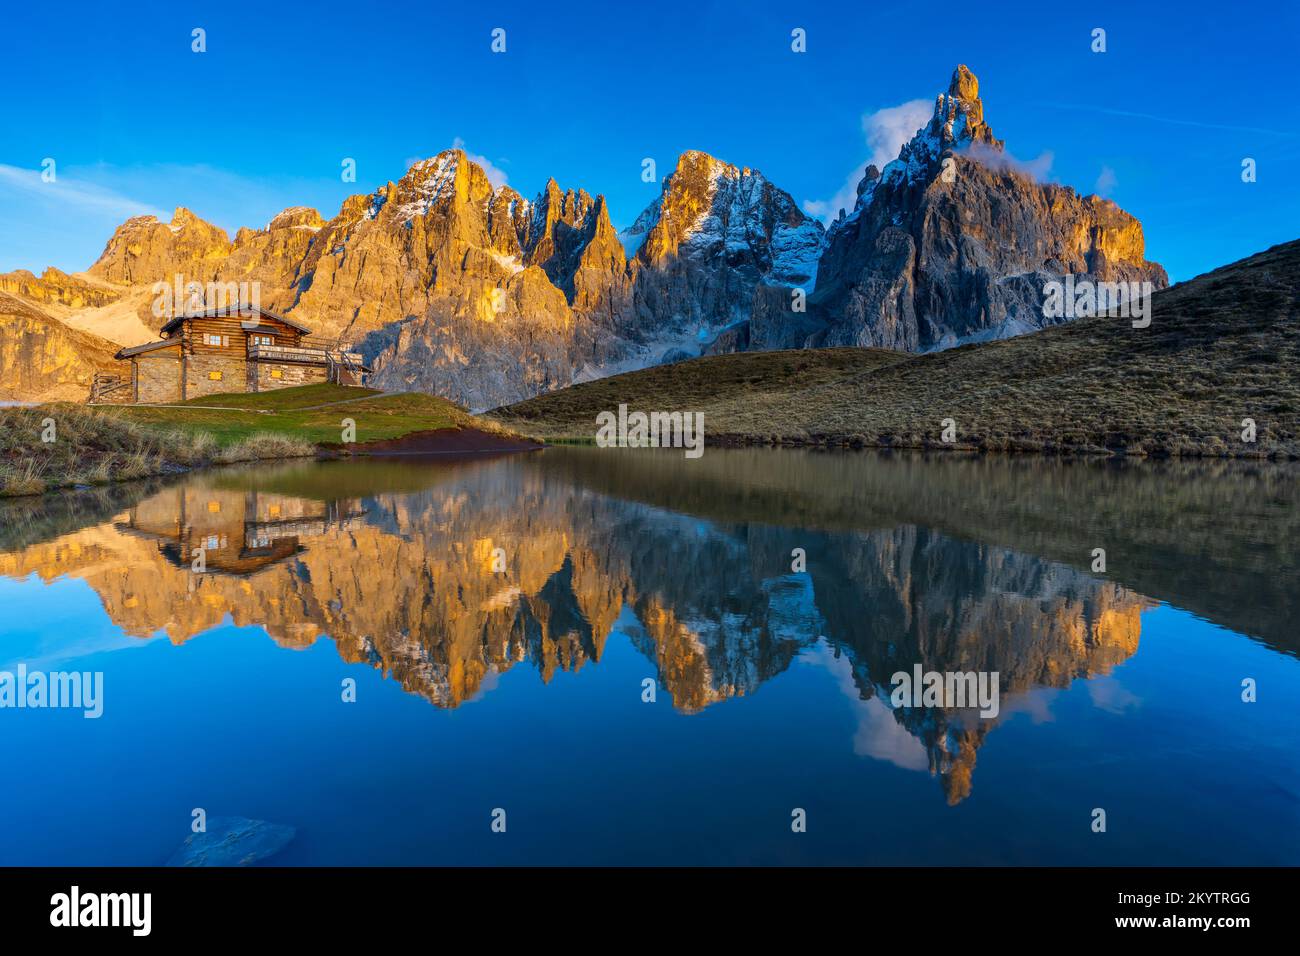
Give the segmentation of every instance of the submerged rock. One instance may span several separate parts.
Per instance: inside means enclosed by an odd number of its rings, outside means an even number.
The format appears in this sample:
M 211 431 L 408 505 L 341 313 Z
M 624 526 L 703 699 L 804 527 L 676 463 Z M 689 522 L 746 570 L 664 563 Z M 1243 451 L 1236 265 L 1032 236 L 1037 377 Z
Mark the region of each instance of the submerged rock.
M 206 832 L 191 834 L 167 862 L 167 866 L 201 867 L 223 867 L 248 866 L 266 859 L 280 852 L 296 836 L 296 829 L 291 826 L 238 817 L 221 817 L 208 819 Z

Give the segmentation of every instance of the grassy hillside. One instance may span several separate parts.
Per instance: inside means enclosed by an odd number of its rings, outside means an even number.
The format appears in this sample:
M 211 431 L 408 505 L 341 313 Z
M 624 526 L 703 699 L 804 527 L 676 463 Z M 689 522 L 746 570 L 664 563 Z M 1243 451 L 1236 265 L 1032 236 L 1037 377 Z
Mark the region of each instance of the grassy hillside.
M 275 411 L 311 408 L 317 406 L 349 401 L 384 393 L 380 390 L 326 383 L 307 385 L 253 393 L 222 393 L 190 399 L 178 404 L 188 407 L 230 408 Z
M 581 384 L 495 410 L 488 415 L 523 432 L 553 439 L 592 440 L 595 430 L 595 416 L 602 411 L 615 411 L 621 402 L 633 409 L 664 411 L 703 411 L 707 430 L 715 422 L 731 421 L 737 409 L 748 403 L 780 404 L 795 390 L 822 385 L 909 359 L 908 354 L 882 349 L 830 348 L 768 352 L 753 352 L 705 357 L 641 370 Z
M 105 411 L 71 403 L 54 403 L 46 405 L 0 409 L 0 496 L 28 495 L 71 486 L 98 485 L 179 471 L 215 460 L 219 451 L 210 437 L 172 430 L 147 428 Z M 299 451 L 310 451 L 310 445 Z
M 957 447 L 991 450 L 1161 455 L 1300 456 L 1300 241 L 1282 245 L 1154 295 L 1151 326 L 1134 330 L 1126 317 L 1085 319 L 1010 340 L 973 345 L 934 354 L 885 359 L 894 353 L 859 353 L 882 357 L 868 367 L 824 368 L 815 382 L 795 373 L 749 384 L 740 372 L 756 355 L 721 356 L 672 366 L 674 378 L 643 377 L 668 370 L 654 369 L 568 389 L 492 412 L 498 420 L 540 436 L 594 435 L 596 413 L 623 402 L 643 410 L 703 410 L 708 441 L 953 448 L 941 441 L 944 418 L 955 420 Z M 1255 421 L 1258 441 L 1250 445 L 1240 439 L 1245 417 Z M 775 364 L 802 353 L 770 353 Z
M 222 447 L 228 447 L 260 434 L 277 434 L 318 445 L 338 445 L 342 438 L 343 419 L 354 421 L 357 443 L 387 440 L 419 432 L 447 429 L 476 428 L 506 432 L 501 425 L 481 420 L 446 399 L 418 393 L 387 394 L 370 389 L 324 384 L 252 394 L 217 394 L 166 407 L 106 406 L 105 411 L 140 425 L 209 435 Z
M 341 447 L 344 418 L 354 422 L 357 446 L 431 432 L 477 436 L 482 432 L 510 438 L 515 434 L 498 423 L 482 420 L 444 399 L 415 393 L 387 394 L 370 389 L 327 385 L 312 385 L 263 393 L 215 395 L 165 407 L 117 406 L 88 407 L 70 403 L 0 409 L 0 496 L 34 494 L 60 487 L 96 484 L 174 472 L 213 463 L 313 456 L 321 449 Z M 48 419 L 55 423 L 55 439 L 49 443 L 41 439 Z

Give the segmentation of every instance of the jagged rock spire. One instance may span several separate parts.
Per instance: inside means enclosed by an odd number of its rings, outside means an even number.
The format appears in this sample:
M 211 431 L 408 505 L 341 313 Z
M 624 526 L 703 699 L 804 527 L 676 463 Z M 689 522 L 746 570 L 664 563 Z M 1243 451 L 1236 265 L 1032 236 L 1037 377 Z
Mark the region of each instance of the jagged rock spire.
M 1168 284 L 1163 268 L 1146 260 L 1140 222 L 1111 203 L 1053 184 L 1043 184 L 1020 172 L 985 120 L 978 78 L 963 64 L 953 71 L 947 91 L 937 95 L 932 117 L 879 173 L 870 167 L 859 184 L 855 212 L 833 224 L 820 264 L 812 311 L 824 326 L 800 344 L 877 346 L 920 351 L 1019 334 L 1051 324 L 1042 311 L 1044 283 L 1067 273 L 1108 281 L 1149 282 L 1158 290 Z

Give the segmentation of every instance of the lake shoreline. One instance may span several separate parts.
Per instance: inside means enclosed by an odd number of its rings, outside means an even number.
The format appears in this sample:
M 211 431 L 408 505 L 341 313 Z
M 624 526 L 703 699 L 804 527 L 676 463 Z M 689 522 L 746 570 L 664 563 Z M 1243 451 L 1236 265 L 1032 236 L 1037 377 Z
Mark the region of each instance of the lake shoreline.
M 371 454 L 508 452 L 539 448 L 541 444 L 493 422 L 482 420 L 446 400 L 419 393 L 389 393 L 327 384 L 281 389 L 263 393 L 218 395 L 169 406 L 90 406 L 56 403 L 0 409 L 0 498 L 38 495 L 67 488 L 90 487 L 149 477 L 178 475 L 213 466 L 241 462 L 334 457 Z
M 329 460 L 366 457 L 506 454 L 543 449 L 545 444 L 529 441 L 513 441 L 476 429 L 448 428 L 416 432 L 400 438 L 354 445 L 315 445 L 275 435 L 257 436 L 230 448 L 217 450 L 212 456 L 185 462 L 176 460 L 161 452 L 153 457 L 138 452 L 126 468 L 102 473 L 96 466 L 83 471 L 68 471 L 53 479 L 20 473 L 0 474 L 0 500 L 35 497 L 123 484 L 146 479 L 179 477 L 233 465 L 282 461 Z M 94 461 L 99 449 L 83 446 L 72 450 L 72 459 L 77 462 Z
M 1286 450 L 1228 451 L 1215 447 L 1148 450 L 1126 446 L 1064 445 L 1031 440 L 1015 440 L 1002 444 L 960 442 L 947 443 L 930 439 L 907 441 L 870 439 L 860 436 L 810 437 L 798 436 L 763 436 L 739 434 L 705 435 L 704 443 L 706 448 L 781 448 L 838 451 L 876 451 L 939 452 L 979 456 L 1032 456 L 1056 459 L 1226 460 L 1288 462 L 1300 460 L 1300 452 Z M 549 445 L 597 446 L 592 435 L 550 434 L 542 432 L 532 436 L 539 442 Z M 666 447 L 665 451 L 678 450 Z

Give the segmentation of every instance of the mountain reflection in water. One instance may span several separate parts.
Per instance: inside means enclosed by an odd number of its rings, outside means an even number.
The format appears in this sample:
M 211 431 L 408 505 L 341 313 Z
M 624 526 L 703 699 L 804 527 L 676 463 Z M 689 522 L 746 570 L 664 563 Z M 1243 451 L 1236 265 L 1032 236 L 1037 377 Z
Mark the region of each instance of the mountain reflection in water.
M 936 773 L 951 804 L 970 794 L 977 751 L 1001 719 L 981 719 L 974 709 L 891 707 L 890 678 L 896 671 L 998 672 L 1004 716 L 1026 692 L 1106 675 L 1136 652 L 1148 598 L 1086 569 L 1093 540 L 1070 545 L 1068 520 L 992 514 L 982 534 L 969 535 L 972 477 L 986 495 L 1019 478 L 1016 464 L 961 463 L 941 484 L 909 481 L 916 462 L 764 452 L 712 453 L 694 475 L 657 457 L 554 448 L 540 455 L 451 464 L 340 463 L 212 473 L 146 493 L 102 521 L 89 514 L 85 526 L 0 554 L 0 574 L 82 578 L 96 591 L 110 619 L 131 637 L 164 634 L 177 645 L 228 620 L 261 628 L 280 645 L 303 648 L 327 636 L 347 662 L 368 664 L 440 708 L 457 708 L 511 667 L 535 668 L 548 683 L 556 673 L 597 665 L 618 621 L 678 711 L 690 714 L 761 690 L 804 654 L 838 670 L 843 688 L 862 702 L 857 751 Z M 1024 540 L 1026 522 L 1046 552 L 1070 550 L 1074 565 L 997 544 Z M 940 530 L 916 520 L 926 506 L 953 528 Z M 1132 559 L 1120 542 L 1109 542 L 1112 566 Z M 870 495 L 880 481 L 894 488 L 892 495 Z M 798 548 L 806 555 L 806 571 L 793 570 Z M 1109 481 L 1106 471 L 1092 470 L 1099 489 Z M 755 468 L 756 454 L 782 468 Z

